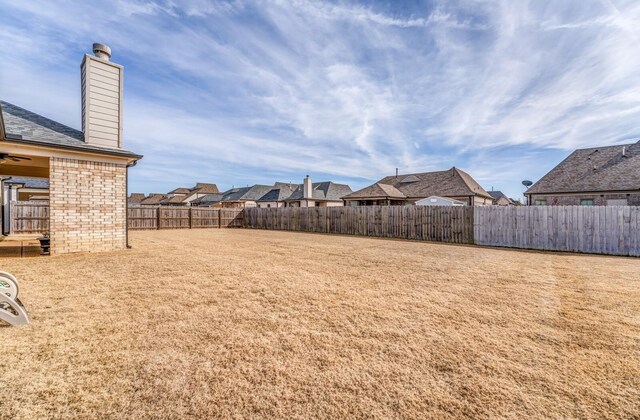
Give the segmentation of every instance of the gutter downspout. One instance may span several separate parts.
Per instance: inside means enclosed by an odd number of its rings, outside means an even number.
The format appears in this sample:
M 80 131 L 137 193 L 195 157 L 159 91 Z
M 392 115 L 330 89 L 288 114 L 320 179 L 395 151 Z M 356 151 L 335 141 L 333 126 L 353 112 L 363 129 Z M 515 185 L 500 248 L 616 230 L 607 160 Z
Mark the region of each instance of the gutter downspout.
M 8 216 L 5 212 L 5 204 L 6 198 L 4 192 L 4 182 L 9 180 L 13 177 L 9 176 L 7 177 L 0 177 L 0 196 L 2 200 L 0 208 L 1 208 L 2 215 L 1 220 L 2 218 L 2 223 L 0 227 L 0 233 L 5 236 L 10 232 L 7 229 L 5 232 L 5 226 L 9 225 L 6 220 Z
M 133 247 L 129 244 L 129 240 L 128 207 L 128 173 L 129 167 L 133 167 L 137 164 L 137 160 L 131 163 L 126 165 L 125 174 L 125 231 L 125 240 L 127 249 L 131 249 Z

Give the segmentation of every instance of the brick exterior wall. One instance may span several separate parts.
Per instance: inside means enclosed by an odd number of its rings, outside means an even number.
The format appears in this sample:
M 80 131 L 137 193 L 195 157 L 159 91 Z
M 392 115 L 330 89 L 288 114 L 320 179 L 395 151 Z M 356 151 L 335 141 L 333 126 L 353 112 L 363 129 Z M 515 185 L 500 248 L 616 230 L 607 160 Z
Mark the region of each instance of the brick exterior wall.
M 72 252 L 107 251 L 126 248 L 126 165 L 51 157 L 50 162 L 50 214 L 51 254 L 60 254 Z
M 629 206 L 640 206 L 640 192 L 636 193 L 601 193 L 568 195 L 556 194 L 558 195 L 535 194 L 531 195 L 530 204 L 534 205 L 536 200 L 546 200 L 546 205 L 555 206 L 572 206 L 580 205 L 582 199 L 592 199 L 595 206 L 603 206 L 607 205 L 607 200 L 616 199 L 626 199 Z

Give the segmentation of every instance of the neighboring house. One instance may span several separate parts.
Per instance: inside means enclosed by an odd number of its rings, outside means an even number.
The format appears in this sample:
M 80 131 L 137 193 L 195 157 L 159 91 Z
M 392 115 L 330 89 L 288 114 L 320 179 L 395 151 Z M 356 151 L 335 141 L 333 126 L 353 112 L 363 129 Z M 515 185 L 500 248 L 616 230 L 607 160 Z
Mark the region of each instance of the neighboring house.
M 311 177 L 307 176 L 304 180 L 302 186 L 293 191 L 289 197 L 283 200 L 286 207 L 321 207 L 344 206 L 343 197 L 353 192 L 348 185 L 334 183 L 329 181 L 327 182 L 312 183 Z
M 80 67 L 82 132 L 7 102 L 0 101 L 0 175 L 48 178 L 50 202 L 49 211 L 49 227 L 52 254 L 72 252 L 93 252 L 127 248 L 127 199 L 126 184 L 128 168 L 142 157 L 123 148 L 123 133 L 122 120 L 123 110 L 122 95 L 123 67 L 110 61 L 111 51 L 106 45 L 93 44 L 94 55 L 85 54 Z M 32 57 L 41 62 L 47 58 Z M 48 101 L 43 98 L 42 105 Z
M 3 179 L 2 180 L 2 196 L 4 197 L 3 204 L 8 205 L 10 201 L 21 201 L 44 200 L 49 200 L 49 178 L 19 177 L 8 177 Z
M 191 206 L 208 207 L 213 207 L 218 208 L 222 207 L 220 203 L 225 194 L 219 193 L 214 194 L 207 194 L 201 197 L 195 199 L 191 201 Z
M 254 185 L 250 187 L 234 188 L 223 193 L 223 196 L 219 203 L 219 207 L 226 208 L 240 208 L 257 207 L 257 201 L 274 188 L 273 186 L 259 185 Z
M 141 203 L 146 197 L 144 193 L 131 193 L 127 200 L 127 203 L 129 207 L 137 207 L 141 205 Z
M 426 198 L 416 201 L 415 205 L 424 206 L 464 206 L 465 204 L 464 202 L 444 197 L 434 196 Z
M 347 205 L 354 206 L 381 205 L 401 205 L 414 204 L 418 201 L 433 196 L 442 197 L 457 200 L 472 206 L 492 205 L 493 199 L 469 174 L 453 166 L 450 170 L 401 175 L 387 176 L 376 183 L 343 197 Z
M 216 184 L 198 183 L 192 188 L 187 188 L 183 187 L 175 189 L 167 193 L 166 198 L 159 204 L 164 205 L 171 205 L 186 206 L 191 205 L 193 201 L 208 194 L 214 194 L 219 192 Z
M 166 195 L 165 194 L 157 193 L 152 193 L 147 196 L 147 197 L 140 201 L 140 205 L 143 206 L 156 206 L 160 205 L 161 202 L 166 199 Z
M 583 205 L 587 206 L 622 205 L 640 206 L 640 142 L 631 144 L 581 149 L 575 151 L 532 186 L 525 193 L 529 205 Z
M 285 200 L 289 198 L 293 193 L 302 187 L 302 185 L 289 183 L 276 182 L 270 191 L 257 200 L 257 207 L 266 208 L 285 207 Z
M 495 191 L 491 190 L 493 191 L 488 191 L 489 195 L 493 198 L 493 205 L 497 205 L 504 206 L 514 205 L 514 204 L 513 200 L 500 191 Z

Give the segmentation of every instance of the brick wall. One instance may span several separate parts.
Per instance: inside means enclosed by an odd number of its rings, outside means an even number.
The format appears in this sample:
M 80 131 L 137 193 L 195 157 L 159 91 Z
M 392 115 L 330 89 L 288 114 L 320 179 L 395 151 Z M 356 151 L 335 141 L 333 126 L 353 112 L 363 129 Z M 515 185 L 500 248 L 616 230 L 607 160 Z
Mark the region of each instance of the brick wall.
M 593 199 L 594 205 L 603 206 L 607 205 L 607 200 L 618 199 L 626 199 L 629 206 L 640 206 L 640 193 L 596 193 L 594 194 L 558 195 L 551 195 L 537 194 L 531 195 L 531 205 L 535 204 L 535 200 L 546 200 L 546 204 L 554 206 L 580 205 L 582 199 Z
M 50 158 L 50 216 L 51 248 L 52 254 L 91 251 L 107 251 L 126 248 L 126 165 L 60 158 Z

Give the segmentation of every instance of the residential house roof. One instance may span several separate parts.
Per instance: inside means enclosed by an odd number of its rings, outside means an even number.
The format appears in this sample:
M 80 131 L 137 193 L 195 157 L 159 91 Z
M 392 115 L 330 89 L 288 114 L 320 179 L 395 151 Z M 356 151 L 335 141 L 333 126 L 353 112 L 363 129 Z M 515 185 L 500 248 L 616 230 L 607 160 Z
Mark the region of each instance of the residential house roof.
M 99 147 L 85 143 L 84 136 L 82 132 L 7 102 L 0 100 L 0 122 L 3 126 L 0 131 L 4 133 L 4 139 L 0 139 L 18 143 L 39 145 L 67 149 L 127 157 L 132 157 L 138 159 L 142 157 L 130 151 L 122 149 Z
M 159 205 L 161 201 L 165 199 L 166 195 L 165 194 L 157 193 L 152 193 L 140 202 L 141 205 Z
M 430 172 L 388 176 L 369 186 L 343 197 L 345 199 L 386 198 L 423 198 L 432 196 L 453 197 L 476 195 L 487 198 L 492 198 L 469 174 L 453 166 L 450 170 Z
M 39 189 L 49 189 L 49 178 L 24 177 L 12 176 L 4 181 L 5 184 L 21 184 L 24 188 Z
M 277 202 L 282 201 L 290 197 L 294 192 L 300 188 L 302 188 L 302 184 L 297 184 L 276 182 L 270 191 L 257 200 L 259 202 Z
M 578 192 L 619 191 L 640 190 L 640 140 L 636 143 L 620 145 L 580 149 L 576 150 L 527 190 L 526 194 Z
M 273 186 L 259 185 L 255 185 L 248 187 L 234 188 L 223 193 L 224 195 L 222 201 L 232 202 L 235 201 L 257 201 L 272 189 L 274 188 Z
M 167 193 L 168 194 L 172 195 L 173 194 L 180 194 L 184 195 L 189 194 L 192 190 L 192 189 L 184 187 L 179 187 L 181 188 L 177 188 Z
M 219 192 L 218 188 L 216 184 L 206 183 L 197 183 L 195 187 L 191 189 L 193 190 L 191 191 L 197 191 L 201 193 L 214 194 Z
M 127 200 L 128 205 L 129 204 L 139 204 L 146 198 L 144 193 L 131 193 Z
M 326 182 L 312 183 L 312 199 L 318 201 L 341 201 L 342 198 L 352 192 L 351 188 L 345 184 L 339 184 L 330 181 Z M 302 186 L 296 190 L 287 198 L 283 201 L 295 201 L 304 200 L 304 190 Z
M 220 193 L 216 193 L 214 194 L 207 194 L 201 197 L 197 198 L 192 201 L 192 205 L 210 205 L 221 201 L 224 195 L 224 194 Z
M 499 199 L 504 197 L 505 199 L 509 201 L 509 203 L 512 203 L 513 200 L 507 196 L 503 192 L 499 191 L 488 191 L 489 195 L 493 198 L 494 203 L 498 201 Z

